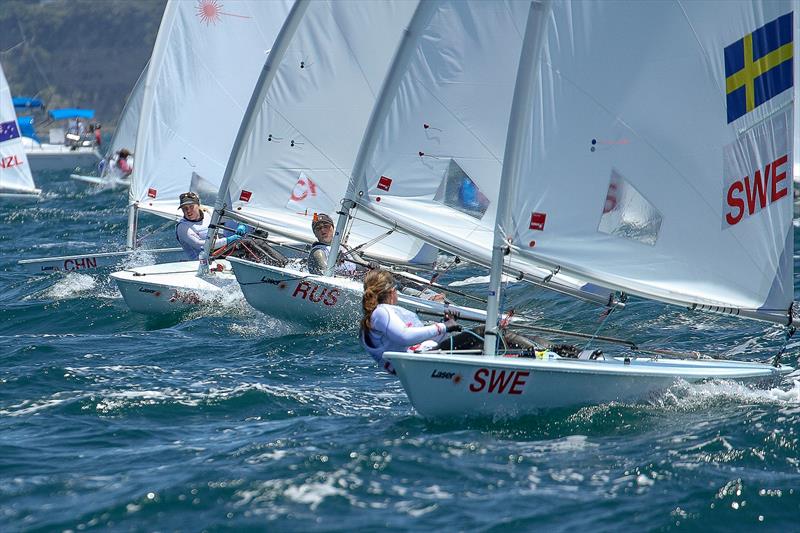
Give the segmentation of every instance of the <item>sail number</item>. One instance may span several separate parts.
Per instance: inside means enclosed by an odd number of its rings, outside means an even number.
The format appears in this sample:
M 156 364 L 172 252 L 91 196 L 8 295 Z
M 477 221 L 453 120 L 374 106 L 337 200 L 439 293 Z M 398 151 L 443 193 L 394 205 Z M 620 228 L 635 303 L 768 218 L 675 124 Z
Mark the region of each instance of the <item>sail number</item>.
M 788 160 L 788 155 L 783 155 L 765 166 L 762 173 L 761 169 L 756 169 L 751 180 L 749 175 L 732 183 L 727 190 L 726 200 L 727 204 L 725 218 L 728 225 L 732 226 L 740 222 L 745 216 L 749 216 L 784 197 L 788 195 L 788 187 L 786 183 L 782 183 L 787 177 L 785 166 Z
M 23 165 L 23 162 L 15 155 L 0 158 L 0 168 L 5 169 Z
M 293 292 L 292 297 L 304 299 L 314 303 L 321 303 L 327 306 L 334 306 L 337 302 L 339 294 L 339 289 L 333 289 L 325 287 L 306 281 L 300 281 Z
M 517 395 L 522 394 L 530 372 L 528 371 L 502 370 L 480 368 L 475 371 L 472 382 L 469 386 L 469 390 L 474 393 L 480 392 L 502 394 L 508 394 Z

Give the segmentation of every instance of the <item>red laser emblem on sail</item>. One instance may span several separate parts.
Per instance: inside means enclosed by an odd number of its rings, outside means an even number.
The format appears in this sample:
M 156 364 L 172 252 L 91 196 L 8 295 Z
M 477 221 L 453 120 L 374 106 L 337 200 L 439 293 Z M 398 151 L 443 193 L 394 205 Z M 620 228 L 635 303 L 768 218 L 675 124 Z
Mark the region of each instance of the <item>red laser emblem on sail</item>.
M 290 200 L 299 202 L 310 196 L 312 197 L 316 197 L 316 184 L 309 178 L 306 176 L 300 178 L 293 189 Z
M 251 18 L 251 17 L 222 11 L 224 5 L 218 0 L 201 0 L 197 3 L 196 14 L 200 20 L 207 25 L 215 24 L 221 21 L 221 17 L 222 15 L 240 18 Z

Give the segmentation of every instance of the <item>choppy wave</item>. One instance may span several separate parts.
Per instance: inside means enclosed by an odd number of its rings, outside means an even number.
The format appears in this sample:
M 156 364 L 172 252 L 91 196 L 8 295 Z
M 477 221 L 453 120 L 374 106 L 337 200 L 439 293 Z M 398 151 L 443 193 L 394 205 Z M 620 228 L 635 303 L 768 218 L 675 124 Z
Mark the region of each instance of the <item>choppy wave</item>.
M 647 401 L 553 410 L 518 419 L 461 419 L 426 421 L 417 416 L 397 379 L 379 371 L 357 344 L 355 326 L 310 330 L 262 315 L 248 306 L 237 289 L 203 301 L 192 313 L 158 320 L 130 313 L 105 272 L 28 277 L 17 270 L 16 261 L 47 254 L 66 255 L 75 248 L 114 249 L 125 244 L 127 192 L 82 190 L 65 175 L 51 174 L 42 183 L 49 191 L 34 205 L 0 205 L 0 235 L 10 236 L 0 260 L 0 313 L 0 522 L 5 530 L 149 530 L 249 529 L 258 530 L 538 530 L 575 531 L 748 529 L 793 530 L 800 501 L 797 427 L 800 422 L 800 371 L 759 389 L 728 382 L 679 384 Z M 638 345 L 750 360 L 769 360 L 786 344 L 785 362 L 797 366 L 798 339 L 787 342 L 781 327 L 680 310 L 632 298 L 624 310 L 605 321 L 598 308 L 515 283 L 506 302 L 519 314 L 546 325 L 633 339 Z M 458 267 L 444 276 L 442 282 L 479 296 L 488 280 L 480 270 Z M 147 238 L 152 247 L 174 246 L 173 232 Z M 152 258 L 145 251 L 131 258 L 131 265 L 147 264 Z M 164 222 L 143 220 L 155 229 Z

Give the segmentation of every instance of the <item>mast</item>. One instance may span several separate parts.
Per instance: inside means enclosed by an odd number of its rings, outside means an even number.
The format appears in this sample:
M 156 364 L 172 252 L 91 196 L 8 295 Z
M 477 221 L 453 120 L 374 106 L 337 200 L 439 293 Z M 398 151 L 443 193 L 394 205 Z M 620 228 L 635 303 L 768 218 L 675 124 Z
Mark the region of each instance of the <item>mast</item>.
M 800 103 L 798 100 L 800 97 L 800 63 L 800 46 L 798 46 L 798 37 L 800 30 L 800 0 L 793 0 L 792 4 L 793 12 L 793 33 L 794 37 L 793 42 L 793 119 L 792 124 L 793 128 L 792 133 L 792 158 L 793 178 L 789 184 L 790 190 L 789 198 L 794 198 L 794 186 L 796 181 L 800 179 L 800 115 L 797 108 Z M 790 325 L 792 318 L 790 313 L 789 319 Z
M 154 96 L 153 92 L 154 80 L 158 66 L 163 60 L 164 52 L 168 39 L 167 35 L 168 31 L 167 26 L 171 27 L 177 8 L 176 0 L 169 0 L 166 6 L 149 64 L 150 67 L 155 66 L 157 68 L 148 68 L 146 73 L 144 91 L 136 139 L 136 146 L 144 146 L 144 129 L 142 125 L 144 120 L 149 120 L 152 114 Z M 140 178 L 136 168 L 142 168 L 141 163 L 134 166 L 130 181 L 129 194 L 127 248 L 133 250 L 136 246 L 136 238 L 138 211 L 137 182 Z
M 510 206 L 515 192 L 512 188 L 512 178 L 520 172 L 521 163 L 520 159 L 523 154 L 522 146 L 525 141 L 525 135 L 541 58 L 541 53 L 546 34 L 545 30 L 550 9 L 549 0 L 531 0 L 512 103 L 511 112 L 506 141 L 494 234 L 484 342 L 484 354 L 489 355 L 496 355 L 497 329 L 504 256 L 510 252 L 507 231 L 511 226 L 511 217 Z
M 278 34 L 265 62 L 250 100 L 229 157 L 217 197 L 210 224 L 211 228 L 218 225 L 229 195 L 228 189 L 237 163 L 240 149 L 256 125 L 256 112 L 265 99 L 282 60 L 295 33 L 309 5 L 309 0 L 296 0 L 291 9 Z M 213 233 L 207 238 L 204 244 L 205 257 L 210 257 L 211 248 L 216 236 L 217 230 L 213 229 Z M 198 268 L 198 275 L 206 275 L 207 269 L 201 262 Z
M 439 2 L 430 0 L 419 2 L 407 29 L 404 33 L 382 86 L 376 103 L 370 116 L 353 168 L 351 176 L 337 221 L 326 268 L 325 275 L 332 276 L 342 240 L 347 236 L 344 235 L 351 208 L 355 206 L 355 192 L 358 184 L 364 181 L 365 167 L 367 158 L 373 151 L 378 138 L 378 129 L 382 125 L 389 110 L 394 96 L 412 56 L 418 36 L 421 35 L 420 29 L 425 27 L 439 6 Z

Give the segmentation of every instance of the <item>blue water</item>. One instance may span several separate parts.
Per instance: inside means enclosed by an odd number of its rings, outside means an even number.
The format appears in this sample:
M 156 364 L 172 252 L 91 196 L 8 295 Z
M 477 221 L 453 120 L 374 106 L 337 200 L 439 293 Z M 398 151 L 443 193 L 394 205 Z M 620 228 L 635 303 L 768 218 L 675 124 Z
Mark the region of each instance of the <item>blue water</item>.
M 112 250 L 125 243 L 125 193 L 84 189 L 61 173 L 42 174 L 36 179 L 45 192 L 39 201 L 0 204 L 0 507 L 0 531 L 179 530 L 349 531 L 354 530 L 721 531 L 799 531 L 800 510 L 800 386 L 796 375 L 769 389 L 753 390 L 734 384 L 679 385 L 646 403 L 605 405 L 553 411 L 519 420 L 451 420 L 428 422 L 416 415 L 397 380 L 379 372 L 358 347 L 354 330 L 305 332 L 259 314 L 235 297 L 182 318 L 151 319 L 128 312 L 117 290 L 104 275 L 72 273 L 30 278 L 15 263 L 20 259 L 66 254 L 82 248 Z M 771 358 L 783 343 L 783 329 L 766 324 L 691 313 L 653 303 L 634 300 L 601 333 L 653 340 L 648 345 L 749 359 Z M 515 288 L 507 303 L 548 325 L 592 331 L 598 326 L 599 309 L 554 295 Z M 173 245 L 170 230 L 149 238 L 154 245 Z M 790 342 L 786 361 L 796 365 L 800 338 Z M 467 268 L 444 280 L 479 274 Z

